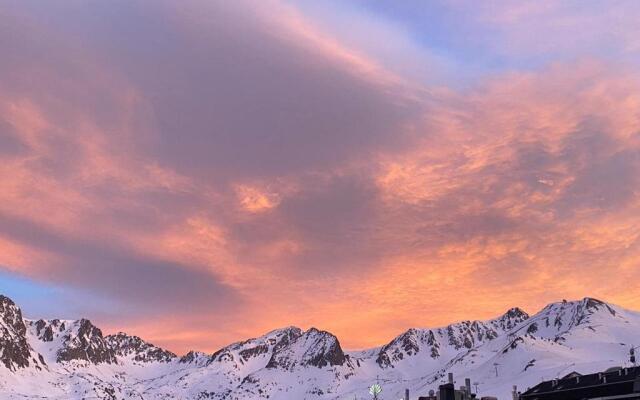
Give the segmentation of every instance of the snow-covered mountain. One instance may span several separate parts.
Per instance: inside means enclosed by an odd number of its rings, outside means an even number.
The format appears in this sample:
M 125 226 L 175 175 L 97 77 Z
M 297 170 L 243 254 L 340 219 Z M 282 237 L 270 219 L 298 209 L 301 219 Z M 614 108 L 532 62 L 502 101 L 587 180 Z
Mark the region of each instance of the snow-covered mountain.
M 552 303 L 531 317 L 516 307 L 497 318 L 486 321 L 462 321 L 445 327 L 428 329 L 410 329 L 379 348 L 351 352 L 343 350 L 338 339 L 330 333 L 313 328 L 306 331 L 292 327 L 272 331 L 262 336 L 229 345 L 211 354 L 192 351 L 181 357 L 136 337 L 121 333 L 106 336 L 88 320 L 24 320 L 19 308 L 7 297 L 0 296 L 0 398 L 5 399 L 218 399 L 238 400 L 243 399 L 340 399 L 367 398 L 367 387 L 379 379 L 387 399 L 399 398 L 408 387 L 414 398 L 438 387 L 450 371 L 455 374 L 459 386 L 464 378 L 470 378 L 481 395 L 493 394 L 507 400 L 512 384 L 524 390 L 542 380 L 562 376 L 574 371 L 586 373 L 626 364 L 629 347 L 640 338 L 640 314 L 591 298 L 578 301 Z

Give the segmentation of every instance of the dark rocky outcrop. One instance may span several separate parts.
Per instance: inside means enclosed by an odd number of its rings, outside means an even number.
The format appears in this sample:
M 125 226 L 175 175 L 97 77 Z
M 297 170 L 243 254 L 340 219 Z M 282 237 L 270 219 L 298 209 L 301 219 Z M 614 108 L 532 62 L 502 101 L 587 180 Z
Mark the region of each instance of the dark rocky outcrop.
M 232 344 L 221 349 L 212 354 L 209 362 L 228 362 L 235 363 L 239 366 L 256 357 L 265 357 L 270 358 L 272 354 L 287 346 L 293 341 L 302 335 L 302 331 L 296 327 L 289 327 L 272 331 L 260 337 L 250 339 Z
M 39 369 L 45 364 L 42 356 L 35 354 L 29 344 L 26 337 L 27 329 L 20 309 L 12 300 L 5 296 L 0 295 L 0 363 L 5 367 L 12 371 L 32 365 Z
M 190 351 L 179 359 L 179 363 L 184 364 L 189 364 L 193 363 L 198 365 L 202 365 L 210 362 L 210 356 L 203 352 L 194 351 Z
M 329 332 L 317 330 L 316 328 L 311 328 L 303 334 L 290 340 L 283 342 L 275 348 L 272 356 L 266 366 L 267 369 L 279 368 L 288 370 L 292 370 L 297 366 L 305 367 L 310 366 L 321 368 L 328 366 L 339 366 L 344 365 L 349 362 L 349 357 L 344 353 L 337 338 Z
M 173 353 L 163 349 L 145 341 L 137 336 L 130 336 L 121 332 L 116 334 L 106 336 L 105 340 L 109 346 L 117 356 L 130 358 L 137 362 L 169 362 L 178 357 Z
M 66 323 L 58 319 L 54 319 L 49 321 L 41 319 L 35 322 L 30 322 L 35 328 L 35 332 L 37 337 L 41 340 L 45 342 L 49 342 L 53 341 L 58 334 L 66 329 Z
M 115 350 L 111 349 L 105 340 L 100 329 L 96 327 L 87 319 L 83 319 L 74 322 L 74 324 L 64 336 L 63 347 L 57 352 L 57 361 L 61 362 L 77 360 L 82 360 L 90 362 L 94 364 L 107 363 L 109 364 L 117 362 Z

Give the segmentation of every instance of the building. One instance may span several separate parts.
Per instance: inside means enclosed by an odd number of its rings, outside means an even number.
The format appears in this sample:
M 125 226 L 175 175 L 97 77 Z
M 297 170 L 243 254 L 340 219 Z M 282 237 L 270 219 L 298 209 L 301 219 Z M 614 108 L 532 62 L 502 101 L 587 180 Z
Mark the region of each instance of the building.
M 585 375 L 573 372 L 562 378 L 543 382 L 528 390 L 520 395 L 520 400 L 640 400 L 640 367 L 627 368 L 615 367 L 603 372 Z
M 455 389 L 453 374 L 449 372 L 448 377 L 448 383 L 439 386 L 437 393 L 432 390 L 430 391 L 428 396 L 422 396 L 418 397 L 418 400 L 469 400 L 476 399 L 476 394 L 472 393 L 471 388 L 471 382 L 469 378 L 465 379 L 465 386 L 460 386 L 459 391 Z

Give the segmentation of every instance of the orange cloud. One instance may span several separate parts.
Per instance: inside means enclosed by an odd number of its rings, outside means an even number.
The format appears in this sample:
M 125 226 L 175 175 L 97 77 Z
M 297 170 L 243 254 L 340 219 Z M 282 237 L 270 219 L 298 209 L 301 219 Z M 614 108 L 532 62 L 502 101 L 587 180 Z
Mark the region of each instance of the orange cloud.
M 264 191 L 262 191 L 258 188 L 245 185 L 237 185 L 235 189 L 241 208 L 251 213 L 258 213 L 266 211 L 278 206 L 279 200 L 277 194 Z

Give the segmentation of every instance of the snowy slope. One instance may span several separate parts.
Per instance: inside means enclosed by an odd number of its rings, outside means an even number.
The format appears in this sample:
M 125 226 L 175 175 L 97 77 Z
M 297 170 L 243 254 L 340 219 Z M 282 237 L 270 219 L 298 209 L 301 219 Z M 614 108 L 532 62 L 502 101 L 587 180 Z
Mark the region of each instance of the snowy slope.
M 512 384 L 524 390 L 542 380 L 563 376 L 573 371 L 588 373 L 626 364 L 629 346 L 640 339 L 640 314 L 590 298 L 578 301 L 553 303 L 531 317 L 517 307 L 490 321 L 463 321 L 441 328 L 408 330 L 383 346 L 356 352 L 344 351 L 335 335 L 313 328 L 305 331 L 292 327 L 272 331 L 262 336 L 229 345 L 212 354 L 193 352 L 181 357 L 136 337 L 122 333 L 106 336 L 88 320 L 24 320 L 18 307 L 8 298 L 0 296 L 0 398 L 5 399 L 229 399 L 340 399 L 367 398 L 367 387 L 378 379 L 384 389 L 384 399 L 400 398 L 406 387 L 411 390 L 412 398 L 436 388 L 453 371 L 459 386 L 467 376 L 478 386 L 480 395 L 492 394 L 508 400 Z

